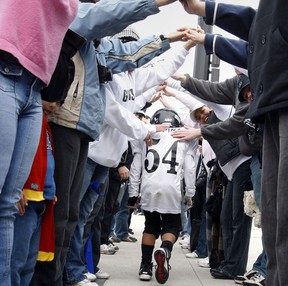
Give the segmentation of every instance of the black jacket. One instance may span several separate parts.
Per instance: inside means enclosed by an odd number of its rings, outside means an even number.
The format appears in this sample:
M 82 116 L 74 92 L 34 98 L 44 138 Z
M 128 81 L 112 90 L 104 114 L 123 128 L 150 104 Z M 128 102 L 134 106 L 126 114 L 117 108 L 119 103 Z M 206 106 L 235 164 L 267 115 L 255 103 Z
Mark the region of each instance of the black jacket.
M 242 39 L 248 41 L 248 45 L 247 56 L 249 77 L 253 95 L 253 100 L 246 114 L 246 118 L 252 118 L 254 122 L 262 122 L 265 114 L 281 108 L 288 107 L 288 24 L 287 26 L 288 9 L 287 0 L 261 0 L 257 11 L 250 7 L 228 4 L 219 3 L 217 11 L 215 24 Z M 215 1 L 206 1 L 206 24 L 213 24 L 215 4 Z
M 288 107 L 288 23 L 287 19 L 288 15 L 288 6 L 286 0 L 261 0 L 259 6 L 249 33 L 249 45 L 248 68 L 251 85 L 253 89 L 253 100 L 246 115 L 248 117 L 259 120 L 263 118 L 266 113 L 278 109 Z
M 208 141 L 216 156 L 219 161 L 220 165 L 223 166 L 231 160 L 236 157 L 240 155 L 239 145 L 238 140 L 238 138 L 226 139 L 218 140 L 211 137 L 210 138 L 206 140 Z M 217 117 L 214 112 L 212 112 L 209 118 L 208 123 L 209 124 L 220 122 L 220 121 Z

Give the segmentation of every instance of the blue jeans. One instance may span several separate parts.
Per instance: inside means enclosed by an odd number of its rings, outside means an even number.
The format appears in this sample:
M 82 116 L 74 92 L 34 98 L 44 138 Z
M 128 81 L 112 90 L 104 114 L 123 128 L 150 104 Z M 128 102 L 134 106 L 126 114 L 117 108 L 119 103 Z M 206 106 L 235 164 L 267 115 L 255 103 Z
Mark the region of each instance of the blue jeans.
M 107 178 L 104 183 L 100 185 L 99 189 L 99 193 L 102 195 L 97 197 L 93 210 L 85 226 L 84 231 L 83 240 L 85 244 L 89 236 L 91 237 L 92 249 L 92 262 L 93 260 L 94 273 L 98 272 L 99 268 L 97 267 L 99 263 L 100 259 L 101 232 L 101 221 L 103 220 L 105 209 L 105 201 L 107 196 L 108 190 L 109 179 Z M 91 265 L 87 264 L 87 268 L 92 269 Z
M 118 238 L 122 239 L 126 238 L 129 234 L 129 227 L 128 222 L 129 214 L 128 201 L 129 197 L 128 188 L 128 184 L 125 184 L 126 187 L 124 191 L 124 194 L 121 201 L 118 212 L 115 215 L 115 234 Z
M 73 284 L 81 281 L 85 279 L 83 273 L 86 269 L 85 264 L 82 259 L 83 238 L 84 228 L 87 221 L 92 211 L 93 211 L 94 205 L 99 196 L 101 196 L 104 194 L 99 193 L 99 185 L 105 182 L 108 175 L 109 168 L 98 164 L 88 158 L 85 172 L 84 177 L 83 185 L 81 191 L 80 198 L 82 198 L 80 205 L 80 209 L 78 222 L 72 238 L 68 252 L 63 274 L 63 280 L 67 283 Z
M 222 207 L 221 216 L 221 227 L 223 235 L 223 242 L 225 259 L 221 263 L 220 268 L 224 273 L 236 276 L 237 275 L 242 275 L 246 272 L 246 268 L 248 257 L 249 246 L 251 230 L 251 225 L 252 219 L 244 213 L 243 197 L 250 180 L 250 159 L 241 164 L 234 173 L 233 176 L 232 181 L 228 181 L 228 184 Z
M 253 265 L 252 269 L 258 271 L 262 276 L 266 277 L 266 271 L 267 257 L 265 252 L 263 248 L 263 250 L 262 253 L 259 255 L 257 259 Z
M 38 202 L 30 201 L 25 209 L 25 214 L 22 216 L 16 214 L 16 219 L 14 225 L 14 238 L 12 254 L 11 259 L 11 281 L 13 286 L 29 286 L 31 280 L 34 272 L 34 268 L 37 260 L 40 239 L 41 227 L 42 215 L 45 210 L 45 201 Z
M 184 236 L 184 234 L 189 234 L 190 236 L 191 231 L 191 227 L 190 218 L 188 217 L 189 215 L 189 211 L 185 212 L 185 208 L 183 198 L 181 201 L 181 214 L 182 230 L 181 232 Z
M 187 220 L 184 227 L 183 232 L 184 235 L 185 233 L 189 235 L 190 235 L 191 231 L 192 231 L 191 224 L 190 215 L 190 211 L 188 211 L 187 214 Z
M 11 286 L 10 275 L 11 255 L 12 251 L 15 214 L 18 212 L 16 204 L 20 197 L 20 193 L 28 177 L 37 148 L 41 131 L 42 119 L 42 106 L 40 92 L 42 84 L 38 79 L 25 69 L 12 58 L 1 56 L 0 61 L 0 146 L 1 153 L 0 168 L 0 249 L 1 256 L 0 263 L 0 270 L 1 284 L 7 286 Z
M 255 198 L 257 206 L 261 209 L 261 165 L 259 159 L 259 155 L 258 153 L 252 156 L 250 168 L 251 170 L 251 180 L 253 185 L 254 193 Z M 266 276 L 266 270 L 267 258 L 264 248 L 262 252 L 257 259 L 253 265 L 253 269 L 257 271 L 263 275 L 265 278 Z
M 199 257 L 204 258 L 208 256 L 207 242 L 206 229 L 206 214 L 205 205 L 202 210 L 201 219 L 201 224 L 198 238 L 197 243 L 196 249 L 195 251 Z

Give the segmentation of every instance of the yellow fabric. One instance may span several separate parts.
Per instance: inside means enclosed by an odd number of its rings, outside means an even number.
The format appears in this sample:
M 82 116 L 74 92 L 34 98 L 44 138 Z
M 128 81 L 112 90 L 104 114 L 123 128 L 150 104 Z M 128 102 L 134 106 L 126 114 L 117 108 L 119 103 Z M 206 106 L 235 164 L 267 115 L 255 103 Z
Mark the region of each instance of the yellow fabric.
M 43 192 L 27 189 L 23 189 L 23 193 L 24 193 L 27 199 L 27 200 L 31 201 L 35 201 L 37 202 L 42 201 L 44 200 L 43 193 Z
M 50 252 L 39 251 L 38 254 L 37 260 L 40 261 L 52 261 L 54 258 L 54 253 Z

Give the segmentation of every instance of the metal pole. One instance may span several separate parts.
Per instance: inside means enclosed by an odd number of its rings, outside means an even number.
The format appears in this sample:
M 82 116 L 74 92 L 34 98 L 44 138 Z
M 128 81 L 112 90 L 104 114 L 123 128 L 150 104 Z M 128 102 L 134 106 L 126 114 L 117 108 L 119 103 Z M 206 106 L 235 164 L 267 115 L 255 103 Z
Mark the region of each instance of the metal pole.
M 208 80 L 209 78 L 209 72 L 210 56 L 208 55 L 209 56 L 206 55 L 204 47 L 201 45 L 197 45 L 196 47 L 194 61 L 194 70 L 193 75 L 194 77 L 199 79 Z M 202 18 L 203 17 L 198 17 L 198 25 L 203 29 L 205 33 L 211 33 L 212 29 L 212 27 L 205 24 Z
M 211 72 L 211 80 L 214 81 L 219 81 L 219 70 L 220 60 L 214 54 L 212 57 L 212 71 L 210 72 L 211 57 L 210 55 L 206 55 L 204 47 L 201 45 L 197 45 L 195 49 L 194 68 L 193 72 L 193 76 L 196 78 L 205 80 L 209 80 L 209 76 Z M 205 33 L 212 33 L 212 26 L 206 25 L 202 17 L 198 17 L 198 25 L 203 29 Z

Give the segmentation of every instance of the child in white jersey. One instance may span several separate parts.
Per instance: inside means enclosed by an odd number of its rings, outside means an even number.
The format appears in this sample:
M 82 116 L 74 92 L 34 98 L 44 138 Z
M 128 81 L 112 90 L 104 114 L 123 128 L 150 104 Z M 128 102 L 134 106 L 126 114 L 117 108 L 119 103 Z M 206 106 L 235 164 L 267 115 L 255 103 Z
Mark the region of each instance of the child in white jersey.
M 178 115 L 175 111 L 168 109 L 160 109 L 151 117 L 151 124 L 161 124 L 166 123 L 170 125 L 170 128 L 163 132 L 159 132 L 153 136 L 153 142 L 151 147 L 147 146 L 141 142 L 139 142 L 138 150 L 134 149 L 134 154 L 141 154 L 141 158 L 142 170 L 141 195 L 141 208 L 144 212 L 145 220 L 145 227 L 142 238 L 142 259 L 139 272 L 139 276 L 140 280 L 150 280 L 152 276 L 152 256 L 156 239 L 160 236 L 162 241 L 161 246 L 154 253 L 156 264 L 155 276 L 158 283 L 163 284 L 166 282 L 169 276 L 169 261 L 174 243 L 177 241 L 181 227 L 181 192 L 180 183 L 182 166 L 190 143 L 176 140 L 171 136 L 171 132 L 181 128 L 181 121 Z M 129 206 L 134 206 L 137 200 L 138 194 L 129 192 L 130 197 L 128 202 Z

